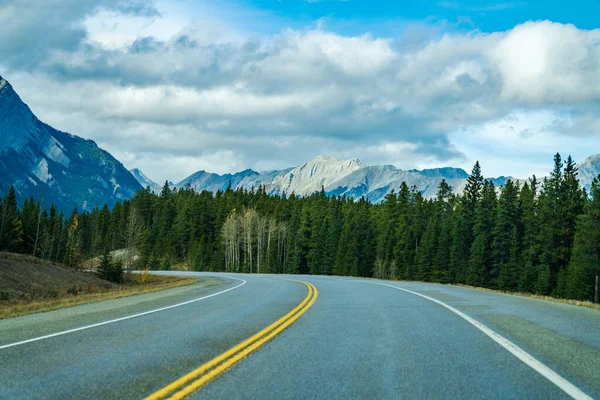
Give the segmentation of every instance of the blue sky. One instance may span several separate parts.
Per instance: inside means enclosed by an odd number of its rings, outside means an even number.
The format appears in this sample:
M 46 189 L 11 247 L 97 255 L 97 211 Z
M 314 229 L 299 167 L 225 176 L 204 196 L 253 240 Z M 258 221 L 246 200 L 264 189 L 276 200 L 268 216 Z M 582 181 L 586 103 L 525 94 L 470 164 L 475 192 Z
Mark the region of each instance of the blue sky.
M 138 167 L 156 181 L 181 179 L 201 169 L 222 173 L 248 169 L 263 170 L 289 167 L 323 154 L 346 158 L 358 157 L 368 164 L 392 164 L 404 169 L 455 166 L 468 170 L 479 159 L 487 176 L 511 175 L 521 178 L 548 173 L 555 152 L 573 155 L 578 161 L 600 150 L 600 0 L 556 1 L 433 1 L 237 0 L 216 2 L 200 0 L 57 0 L 32 6 L 25 0 L 0 1 L 0 74 L 10 82 L 38 116 L 55 127 L 94 140 L 131 168 Z
M 387 35 L 394 30 L 391 25 L 401 25 L 408 22 L 433 24 L 445 21 L 455 29 L 470 30 L 475 28 L 484 32 L 491 32 L 508 30 L 519 24 L 529 20 L 549 20 L 562 23 L 571 23 L 582 29 L 598 28 L 598 15 L 600 15 L 600 0 L 580 0 L 569 2 L 552 0 L 542 1 L 499 1 L 463 0 L 429 1 L 407 0 L 392 1 L 380 0 L 361 1 L 353 0 L 238 0 L 237 7 L 262 10 L 268 15 L 279 18 L 294 26 L 304 26 L 316 20 L 323 18 L 327 20 L 343 34 L 363 34 L 366 28 L 375 35 Z M 273 26 L 266 26 L 265 30 L 272 30 Z

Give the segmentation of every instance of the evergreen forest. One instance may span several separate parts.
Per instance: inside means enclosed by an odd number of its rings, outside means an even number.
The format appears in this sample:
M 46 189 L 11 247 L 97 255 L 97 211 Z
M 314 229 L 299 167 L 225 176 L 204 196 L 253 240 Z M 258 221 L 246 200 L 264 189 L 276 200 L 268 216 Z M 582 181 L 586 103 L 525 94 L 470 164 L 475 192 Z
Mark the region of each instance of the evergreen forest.
M 3 195 L 0 204 L 0 250 L 27 254 L 77 267 L 86 260 L 118 249 L 126 254 L 125 268 L 171 269 L 184 267 L 199 271 L 339 275 L 463 284 L 511 292 L 522 292 L 591 301 L 595 300 L 595 283 L 600 270 L 600 176 L 595 179 L 588 194 L 579 183 L 575 163 L 569 156 L 565 161 L 556 153 L 551 174 L 540 181 L 533 177 L 526 181 L 508 180 L 502 188 L 483 178 L 480 165 L 476 162 L 462 194 L 457 195 L 445 181 L 441 181 L 435 199 L 425 199 L 417 189 L 404 184 L 389 193 L 381 204 L 373 204 L 364 199 L 352 199 L 327 195 L 322 191 L 302 198 L 293 194 L 279 196 L 269 195 L 264 187 L 199 193 L 190 188 L 170 189 L 166 183 L 160 195 L 141 190 L 130 200 L 83 213 L 76 210 L 66 216 L 55 206 L 42 205 L 42 199 L 27 199 L 20 206 L 13 188 Z

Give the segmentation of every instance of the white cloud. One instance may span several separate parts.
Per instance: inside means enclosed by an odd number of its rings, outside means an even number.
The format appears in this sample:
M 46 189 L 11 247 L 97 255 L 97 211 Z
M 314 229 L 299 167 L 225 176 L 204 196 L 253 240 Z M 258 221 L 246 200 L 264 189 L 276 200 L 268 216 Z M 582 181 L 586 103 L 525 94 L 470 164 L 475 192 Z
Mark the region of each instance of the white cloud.
M 600 98 L 600 39 L 600 29 L 589 31 L 578 30 L 575 26 L 542 21 L 525 23 L 508 32 L 490 51 L 491 61 L 497 63 L 503 86 L 501 94 L 505 101 L 515 100 L 534 105 L 545 105 L 553 103 L 576 103 L 590 101 Z
M 179 8 L 160 2 L 157 12 L 125 13 L 115 0 L 112 8 L 104 6 L 93 12 L 81 10 L 73 14 L 73 44 L 51 47 L 46 55 L 25 65 L 4 60 L 5 75 L 40 118 L 61 129 L 95 139 L 131 167 L 142 167 L 151 178 L 177 180 L 199 168 L 220 172 L 246 168 L 267 169 L 289 166 L 322 153 L 361 158 L 367 163 L 391 163 L 407 168 L 459 163 L 468 167 L 477 158 L 489 158 L 493 173 L 527 175 L 542 163 L 541 158 L 567 144 L 592 143 L 589 137 L 600 134 L 600 30 L 583 31 L 573 26 L 544 21 L 524 23 L 507 32 L 451 34 L 426 38 L 418 45 L 403 46 L 400 42 L 370 35 L 346 36 L 326 30 L 323 24 L 301 30 L 285 29 L 274 35 L 249 34 L 210 13 L 184 14 Z M 0 30 L 15 39 L 22 27 Z M 501 157 L 519 157 L 512 169 Z M 0 8 L 0 26 L 11 15 Z M 585 151 L 600 151 L 592 146 Z

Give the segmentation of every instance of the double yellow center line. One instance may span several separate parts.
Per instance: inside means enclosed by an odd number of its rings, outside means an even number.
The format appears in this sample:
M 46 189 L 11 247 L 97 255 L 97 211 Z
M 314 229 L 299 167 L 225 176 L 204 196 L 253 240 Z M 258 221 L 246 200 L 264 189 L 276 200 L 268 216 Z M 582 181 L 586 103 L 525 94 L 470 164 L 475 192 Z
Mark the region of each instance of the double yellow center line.
M 256 350 L 273 338 L 293 323 L 312 306 L 318 295 L 318 290 L 312 284 L 303 281 L 288 279 L 284 279 L 304 284 L 308 289 L 308 293 L 305 299 L 296 307 L 284 316 L 275 322 L 251 337 L 240 343 L 229 350 L 182 377 L 160 390 L 147 397 L 145 400 L 154 400 L 167 398 L 174 399 L 182 399 L 197 390 L 228 369 L 243 358 Z

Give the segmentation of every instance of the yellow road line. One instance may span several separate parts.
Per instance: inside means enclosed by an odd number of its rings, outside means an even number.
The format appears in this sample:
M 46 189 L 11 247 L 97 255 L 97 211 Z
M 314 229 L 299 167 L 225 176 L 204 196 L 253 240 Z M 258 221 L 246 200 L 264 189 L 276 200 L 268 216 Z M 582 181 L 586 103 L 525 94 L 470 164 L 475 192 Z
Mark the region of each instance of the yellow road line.
M 293 323 L 312 306 L 318 295 L 318 290 L 311 284 L 303 281 L 288 279 L 284 279 L 301 283 L 308 287 L 308 293 L 306 297 L 297 307 L 275 322 L 249 338 L 217 357 L 199 367 L 160 390 L 147 397 L 145 400 L 152 400 L 163 399 L 173 392 L 177 391 L 171 398 L 176 399 L 180 399 L 195 391 L 228 369 L 240 360 L 257 349 L 270 340 Z

